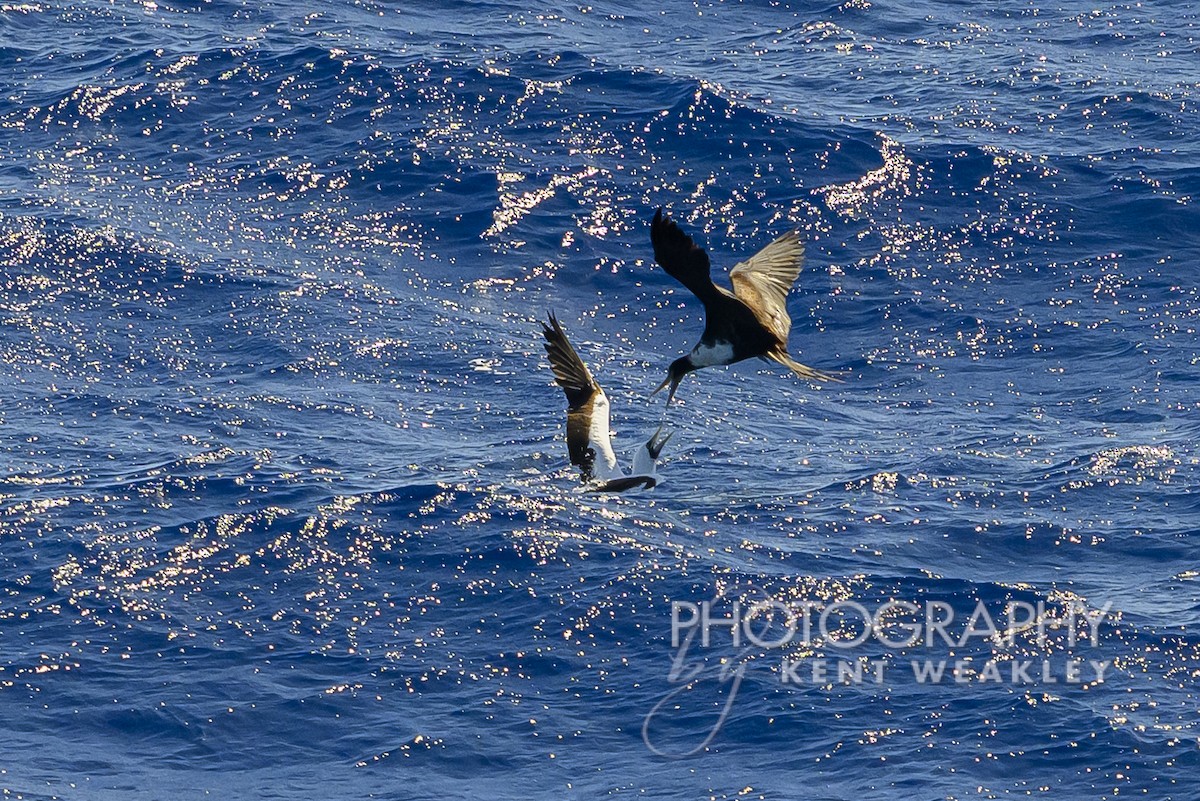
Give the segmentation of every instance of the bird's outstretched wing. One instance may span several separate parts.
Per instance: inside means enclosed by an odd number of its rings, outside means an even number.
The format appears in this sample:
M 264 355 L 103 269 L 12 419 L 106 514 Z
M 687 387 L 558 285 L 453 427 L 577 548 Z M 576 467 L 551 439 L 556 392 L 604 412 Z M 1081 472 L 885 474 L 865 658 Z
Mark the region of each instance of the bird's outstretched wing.
M 705 250 L 694 243 L 690 236 L 684 233 L 674 221 L 659 208 L 651 224 L 651 240 L 656 261 L 668 273 L 704 302 L 719 293 L 710 277 L 710 260 Z
M 621 474 L 612 448 L 609 415 L 609 402 L 602 388 L 595 380 L 571 344 L 555 316 L 549 314 L 550 325 L 542 324 L 546 350 L 556 381 L 563 390 L 568 402 L 567 425 L 567 440 L 571 463 L 581 468 L 583 482 L 605 479 Z
M 603 390 L 594 378 L 569 341 L 559 322 L 554 315 L 549 314 L 549 325 L 543 324 L 543 331 L 546 341 L 545 346 L 557 383 L 562 387 L 567 398 L 569 410 L 574 411 L 582 408 L 592 401 L 594 395 L 603 394 Z
M 736 296 L 754 310 L 760 322 L 779 338 L 779 342 L 786 344 L 790 331 L 791 321 L 786 308 L 786 297 L 796 280 L 803 264 L 805 249 L 796 231 L 791 231 L 777 238 L 749 259 L 736 265 L 730 272 L 730 279 Z

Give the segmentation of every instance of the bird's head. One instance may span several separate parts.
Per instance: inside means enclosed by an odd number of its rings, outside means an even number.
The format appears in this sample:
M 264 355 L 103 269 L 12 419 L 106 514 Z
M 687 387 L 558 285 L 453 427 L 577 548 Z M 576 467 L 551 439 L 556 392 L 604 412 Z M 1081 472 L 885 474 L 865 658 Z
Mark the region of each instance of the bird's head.
M 698 368 L 692 363 L 690 356 L 684 356 L 672 362 L 669 368 L 667 378 L 650 394 L 653 396 L 663 389 L 669 386 L 669 390 L 667 403 L 670 404 L 680 382 L 685 375 Z
M 656 463 L 664 447 L 674 432 L 670 430 L 664 437 L 663 432 L 666 423 L 660 425 L 654 433 L 634 455 L 632 475 L 636 476 L 647 475 L 651 476 L 655 475 Z

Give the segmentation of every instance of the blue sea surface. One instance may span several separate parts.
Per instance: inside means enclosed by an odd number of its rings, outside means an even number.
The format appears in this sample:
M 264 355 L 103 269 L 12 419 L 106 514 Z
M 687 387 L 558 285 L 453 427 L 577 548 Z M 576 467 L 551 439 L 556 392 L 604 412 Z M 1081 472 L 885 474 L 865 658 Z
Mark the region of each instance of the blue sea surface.
M 0 791 L 14 799 L 954 799 L 1200 799 L 1200 199 L 1200 11 L 1191 3 L 847 1 L 596 2 L 5 0 L 0 18 Z M 791 227 L 808 243 L 805 267 L 789 300 L 792 354 L 845 380 L 816 387 L 757 360 L 686 377 L 672 406 L 647 396 L 703 329 L 699 302 L 653 262 L 648 222 L 661 205 L 711 253 L 716 277 Z M 939 604 L 959 617 L 1020 602 L 1038 610 L 1037 624 L 1000 639 L 841 650 L 856 621 L 824 637 L 751 654 L 728 638 L 672 648 L 672 613 L 714 597 L 723 616 L 740 600 Z M 619 496 L 582 494 L 564 442 L 565 401 L 545 361 L 539 323 L 553 310 L 611 399 L 617 450 L 625 459 L 665 417 L 676 432 L 664 452 L 658 489 Z M 919 682 L 909 662 L 930 658 L 1035 665 L 1033 680 Z M 882 680 L 815 680 L 808 667 L 848 656 L 883 663 Z M 1103 614 L 1093 637 L 1070 637 L 1070 609 Z M 1063 680 L 1071 659 L 1083 660 L 1081 681 Z

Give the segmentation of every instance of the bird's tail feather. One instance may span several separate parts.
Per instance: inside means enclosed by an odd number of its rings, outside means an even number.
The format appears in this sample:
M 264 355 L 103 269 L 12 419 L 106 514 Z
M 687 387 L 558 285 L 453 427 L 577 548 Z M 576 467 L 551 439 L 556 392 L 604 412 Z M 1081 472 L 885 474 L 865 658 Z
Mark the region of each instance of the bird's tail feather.
M 795 373 L 798 377 L 813 381 L 843 383 L 842 379 L 837 372 L 824 372 L 800 363 L 791 358 L 787 353 L 777 352 L 767 354 L 769 358 L 787 367 Z

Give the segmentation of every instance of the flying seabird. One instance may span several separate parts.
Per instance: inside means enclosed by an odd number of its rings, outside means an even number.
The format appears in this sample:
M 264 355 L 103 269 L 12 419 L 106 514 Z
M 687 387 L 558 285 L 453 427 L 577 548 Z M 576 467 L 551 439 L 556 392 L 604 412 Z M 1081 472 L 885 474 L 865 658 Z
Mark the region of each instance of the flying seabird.
M 549 314 L 550 325 L 542 324 L 546 350 L 557 382 L 563 390 L 568 401 L 567 424 L 567 440 L 571 463 L 579 467 L 588 492 L 622 492 L 637 488 L 653 488 L 657 485 L 656 463 L 662 449 L 671 435 L 662 436 L 663 425 L 634 453 L 631 473 L 627 476 L 621 471 L 612 447 L 609 420 L 610 405 L 606 395 L 572 346 L 555 316 Z
M 783 234 L 746 261 L 738 263 L 729 273 L 733 292 L 712 283 L 709 256 L 659 207 L 652 223 L 651 238 L 656 262 L 695 295 L 705 306 L 705 327 L 700 339 L 689 354 L 674 361 L 669 368 L 668 376 L 652 395 L 669 386 L 668 405 L 672 400 L 679 383 L 687 373 L 704 367 L 727 365 L 753 357 L 773 360 L 789 368 L 799 377 L 819 381 L 839 381 L 836 377 L 794 361 L 786 350 L 791 321 L 786 309 L 786 297 L 801 270 L 805 249 L 796 231 Z

